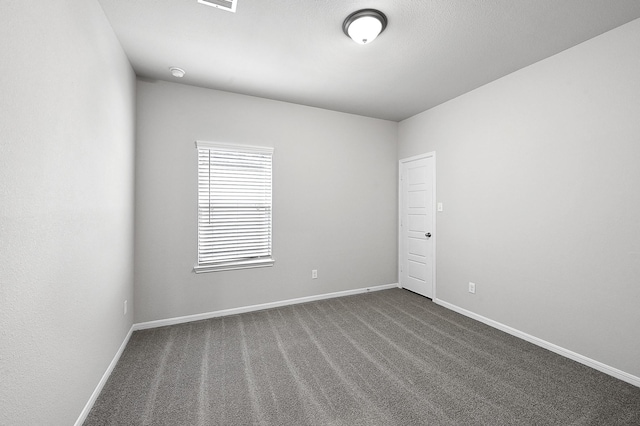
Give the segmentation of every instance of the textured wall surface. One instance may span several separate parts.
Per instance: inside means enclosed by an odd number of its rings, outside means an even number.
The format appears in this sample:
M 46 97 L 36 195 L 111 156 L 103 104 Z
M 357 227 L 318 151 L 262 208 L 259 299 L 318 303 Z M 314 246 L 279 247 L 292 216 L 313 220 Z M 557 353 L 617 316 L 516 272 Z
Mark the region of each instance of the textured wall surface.
M 437 297 L 453 304 L 631 374 L 640 377 L 640 342 L 638 331 L 640 320 L 640 119 L 640 19 L 630 23 L 400 123 L 399 128 L 399 158 L 436 150 L 438 197 L 445 210 L 437 215 Z M 467 292 L 468 281 L 477 283 L 475 296 Z
M 169 83 L 138 80 L 137 97 L 136 183 L 135 322 L 155 320 L 397 282 L 397 214 L 396 151 L 397 123 L 251 97 Z M 273 166 L 273 255 L 276 262 L 273 267 L 199 274 L 191 272 L 196 258 L 196 139 L 275 147 Z M 311 269 L 318 269 L 318 279 L 311 280 Z
M 133 221 L 134 111 L 135 77 L 98 3 L 94 1 L 63 0 L 35 5 L 15 0 L 3 0 L 0 6 L 0 51 L 3 71 L 0 80 L 0 277 L 0 425 L 69 425 L 75 422 L 132 325 L 132 314 L 123 315 L 123 300 L 133 298 Z

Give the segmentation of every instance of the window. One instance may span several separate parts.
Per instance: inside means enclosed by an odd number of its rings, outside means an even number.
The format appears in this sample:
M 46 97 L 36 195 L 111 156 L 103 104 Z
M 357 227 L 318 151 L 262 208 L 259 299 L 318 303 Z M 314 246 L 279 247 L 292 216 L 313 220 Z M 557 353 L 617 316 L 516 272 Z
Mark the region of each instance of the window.
M 273 265 L 272 252 L 272 160 L 273 148 L 197 141 L 196 145 L 198 154 L 198 259 L 193 271 L 197 273 L 224 270 L 260 267 Z

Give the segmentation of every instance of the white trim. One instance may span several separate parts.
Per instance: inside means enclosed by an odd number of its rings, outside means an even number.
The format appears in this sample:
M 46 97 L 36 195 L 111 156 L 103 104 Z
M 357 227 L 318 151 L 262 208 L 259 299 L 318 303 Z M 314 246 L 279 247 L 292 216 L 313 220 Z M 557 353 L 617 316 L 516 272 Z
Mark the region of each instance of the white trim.
M 269 154 L 274 154 L 274 147 L 250 145 L 222 142 L 217 142 L 196 140 L 195 143 L 197 149 L 213 149 L 223 151 L 230 151 L 235 152 L 239 151 L 246 152 L 255 152 Z
M 437 304 L 463 315 L 483 323 L 529 342 L 587 366 L 640 388 L 640 377 L 635 376 L 618 369 L 559 346 L 536 337 L 496 321 L 490 319 L 452 304 L 436 298 L 432 300 Z
M 402 212 L 402 175 L 404 164 L 409 162 L 432 157 L 433 159 L 433 182 L 432 187 L 433 209 L 432 215 L 433 243 L 433 248 L 432 293 L 432 300 L 436 300 L 436 296 L 437 284 L 436 280 L 437 276 L 436 271 L 437 261 L 436 257 L 437 253 L 437 191 L 436 179 L 437 175 L 437 170 L 436 151 L 421 154 L 405 158 L 399 160 L 398 193 L 398 270 L 398 285 L 401 289 L 401 276 L 400 269 L 402 265 L 402 232 L 401 228 Z
M 185 316 L 152 321 L 134 324 L 133 329 L 134 331 L 154 328 L 185 323 L 207 319 L 232 315 L 297 304 L 339 297 L 389 289 L 400 287 L 397 283 L 394 284 L 382 285 L 351 290 L 342 291 L 318 295 L 261 304 L 210 312 Z
M 275 260 L 271 258 L 266 259 L 252 260 L 243 260 L 224 263 L 223 264 L 211 265 L 203 264 L 205 265 L 195 265 L 193 270 L 196 274 L 210 272 L 234 270 L 243 269 L 258 268 L 263 267 L 269 267 L 274 266 Z
M 102 377 L 74 425 L 77 426 L 82 426 L 103 388 L 112 372 L 119 360 L 134 330 L 134 326 L 132 325 L 114 357 Z

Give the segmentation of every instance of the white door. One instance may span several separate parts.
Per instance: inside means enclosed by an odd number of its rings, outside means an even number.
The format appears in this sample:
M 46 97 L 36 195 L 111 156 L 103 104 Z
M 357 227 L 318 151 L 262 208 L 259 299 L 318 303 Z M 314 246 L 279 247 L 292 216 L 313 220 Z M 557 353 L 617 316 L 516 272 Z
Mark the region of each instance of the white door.
M 435 268 L 435 222 L 434 218 L 435 174 L 435 152 L 423 155 L 409 158 L 400 161 L 400 186 L 400 226 L 399 283 L 401 287 L 430 298 L 434 298 Z

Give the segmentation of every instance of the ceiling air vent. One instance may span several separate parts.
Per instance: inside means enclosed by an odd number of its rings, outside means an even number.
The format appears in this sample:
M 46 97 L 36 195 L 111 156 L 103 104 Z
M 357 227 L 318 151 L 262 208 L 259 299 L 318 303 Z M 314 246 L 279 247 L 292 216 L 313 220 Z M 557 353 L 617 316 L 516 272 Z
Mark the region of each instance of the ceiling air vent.
M 198 0 L 198 3 L 210 6 L 235 13 L 236 10 L 237 0 Z

